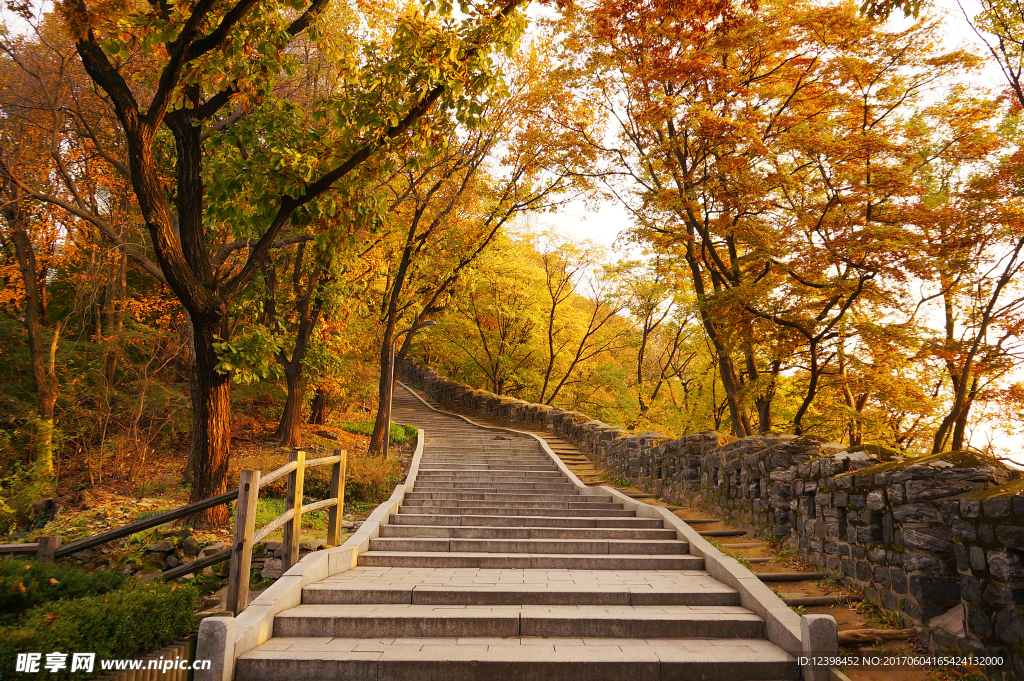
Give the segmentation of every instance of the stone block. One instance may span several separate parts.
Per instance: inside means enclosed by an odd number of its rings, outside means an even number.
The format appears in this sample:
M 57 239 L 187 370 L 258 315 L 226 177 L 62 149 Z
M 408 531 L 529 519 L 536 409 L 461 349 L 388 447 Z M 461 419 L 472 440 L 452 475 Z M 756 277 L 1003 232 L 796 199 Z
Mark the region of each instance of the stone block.
M 970 483 L 959 481 L 927 480 L 913 480 L 906 482 L 907 500 L 911 502 L 935 499 L 963 494 L 972 491 L 973 487 Z
M 808 657 L 833 656 L 838 652 L 837 626 L 834 618 L 827 615 L 803 615 L 801 619 L 801 642 L 803 655 Z M 828 681 L 830 677 L 828 666 L 807 666 L 803 667 L 803 681 Z
M 941 522 L 940 514 L 934 506 L 928 504 L 918 503 L 896 505 L 893 510 L 893 515 L 894 519 L 900 522 L 927 523 L 936 523 Z
M 944 577 L 913 575 L 909 579 L 909 594 L 920 603 L 932 600 L 946 600 L 959 599 L 959 580 Z
M 866 507 L 870 510 L 875 511 L 879 511 L 885 507 L 885 501 L 884 492 L 881 490 L 874 490 L 868 493 L 866 501 Z
M 997 525 L 995 528 L 995 535 L 998 541 L 1008 548 L 1020 550 L 1024 550 L 1024 526 L 1014 525 Z
M 210 669 L 196 670 L 194 676 L 195 681 L 230 681 L 233 675 L 234 657 L 234 644 L 235 636 L 234 617 L 208 617 L 201 621 L 196 646 L 196 659 L 211 660 Z
M 1018 610 L 1005 610 L 994 615 L 994 632 L 996 637 L 1001 640 L 1012 643 L 1016 643 L 1019 639 L 1024 638 L 1024 618 Z
M 989 551 L 986 556 L 990 574 L 1000 579 L 1010 582 L 1019 582 L 1024 583 L 1024 566 L 1019 556 L 1010 551 L 1000 550 Z
M 956 518 L 951 521 L 950 525 L 953 536 L 964 541 L 974 541 L 977 537 L 977 532 L 975 528 L 972 524 Z
M 971 575 L 961 575 L 960 578 L 961 599 L 967 602 L 976 602 L 980 600 L 982 596 L 982 591 L 981 582 L 975 577 Z
M 1012 502 L 1010 497 L 1006 496 L 999 496 L 986 499 L 982 501 L 982 506 L 985 517 L 990 518 L 1000 518 L 1009 516 L 1012 508 Z
M 994 632 L 990 618 L 984 612 L 974 608 L 970 608 L 969 612 L 968 621 L 969 631 L 981 637 L 988 637 Z
M 983 523 L 978 526 L 978 536 L 981 541 L 987 543 L 991 543 L 994 539 L 994 533 L 991 525 Z
M 940 553 L 950 550 L 953 545 L 950 528 L 944 525 L 916 527 L 907 527 L 903 529 L 903 545 L 911 549 L 918 549 L 936 553 Z
M 969 556 L 967 548 L 960 544 L 954 544 L 954 554 L 955 554 L 957 570 L 963 572 L 968 571 L 970 567 Z
M 980 546 L 972 545 L 969 549 L 969 555 L 970 569 L 976 573 L 984 571 L 986 567 L 985 555 L 983 550 Z
M 893 591 L 898 594 L 906 594 L 908 591 L 908 577 L 904 571 L 896 567 L 892 567 L 889 571 L 890 575 L 890 586 Z
M 892 472 L 889 477 L 889 482 L 894 483 L 903 483 L 914 480 L 925 480 L 934 478 L 937 472 L 932 468 L 926 465 L 916 464 Z
M 981 505 L 980 501 L 975 499 L 965 499 L 960 501 L 960 513 L 963 518 L 976 518 L 980 516 Z

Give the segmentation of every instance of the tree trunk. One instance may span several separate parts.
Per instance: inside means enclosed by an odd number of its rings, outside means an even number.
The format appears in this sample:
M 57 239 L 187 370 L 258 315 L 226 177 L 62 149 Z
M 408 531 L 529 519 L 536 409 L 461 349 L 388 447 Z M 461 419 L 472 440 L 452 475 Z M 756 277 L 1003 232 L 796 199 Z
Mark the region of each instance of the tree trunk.
M 388 323 L 385 328 L 384 339 L 381 345 L 378 382 L 378 405 L 375 420 L 375 424 L 368 449 L 369 453 L 379 455 L 383 453 L 384 440 L 385 434 L 388 430 L 388 416 L 387 409 L 392 393 L 393 385 L 389 385 L 390 367 L 390 349 L 394 327 L 393 323 Z
M 22 228 L 14 228 L 10 238 L 14 244 L 25 291 L 25 311 L 23 324 L 26 330 L 30 356 L 30 363 L 35 389 L 37 417 L 34 441 L 34 475 L 40 479 L 52 480 L 54 473 L 52 436 L 54 424 L 54 410 L 57 393 L 55 376 L 54 355 L 60 330 L 55 330 L 51 343 L 48 362 L 43 346 L 41 321 L 39 314 L 39 290 L 36 277 L 36 260 L 33 246 L 27 232 Z M 7 219 L 14 225 L 24 217 L 17 208 L 19 214 Z
M 302 410 L 304 389 L 301 362 L 298 367 L 285 366 L 285 370 L 287 389 L 287 396 L 283 413 L 275 437 L 279 438 L 281 446 L 298 447 L 302 445 L 301 427 L 302 421 Z
M 195 370 L 193 374 L 191 399 L 193 411 L 192 449 L 190 456 L 192 488 L 189 502 L 199 501 L 226 491 L 228 459 L 230 444 L 230 376 L 216 371 L 218 360 L 213 346 L 214 336 L 227 337 L 226 316 L 213 316 L 204 318 L 192 317 L 195 355 Z M 202 529 L 224 528 L 228 522 L 227 506 L 221 505 L 193 515 L 188 520 L 196 527 Z
M 328 399 L 326 390 L 322 387 L 318 387 L 315 392 L 311 405 L 311 411 L 308 423 L 315 425 L 324 425 L 326 421 L 328 406 Z
M 117 252 L 112 255 L 111 272 L 107 283 L 106 298 L 104 305 L 104 328 L 106 336 L 119 336 L 123 326 L 123 316 L 126 293 L 126 283 L 127 255 L 122 252 Z M 120 339 L 116 338 L 109 341 L 103 357 L 104 373 L 107 385 L 112 386 L 119 356 Z

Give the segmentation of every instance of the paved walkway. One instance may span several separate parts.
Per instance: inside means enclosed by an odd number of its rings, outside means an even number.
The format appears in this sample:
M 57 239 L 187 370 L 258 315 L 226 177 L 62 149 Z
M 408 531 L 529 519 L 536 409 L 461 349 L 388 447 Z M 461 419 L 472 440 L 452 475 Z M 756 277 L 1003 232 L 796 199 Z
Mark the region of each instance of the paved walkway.
M 426 432 L 425 446 L 418 476 L 400 509 L 358 558 L 358 567 L 304 588 L 301 604 L 276 615 L 272 639 L 238 658 L 235 677 L 247 681 L 297 681 L 326 679 L 393 680 L 637 680 L 666 681 L 670 679 L 777 680 L 799 678 L 795 659 L 765 639 L 765 621 L 739 604 L 738 593 L 703 572 L 703 562 L 658 519 L 640 518 L 609 496 L 583 496 L 533 437 L 474 426 L 459 418 L 435 412 L 401 388 L 395 398 L 395 421 L 415 424 Z

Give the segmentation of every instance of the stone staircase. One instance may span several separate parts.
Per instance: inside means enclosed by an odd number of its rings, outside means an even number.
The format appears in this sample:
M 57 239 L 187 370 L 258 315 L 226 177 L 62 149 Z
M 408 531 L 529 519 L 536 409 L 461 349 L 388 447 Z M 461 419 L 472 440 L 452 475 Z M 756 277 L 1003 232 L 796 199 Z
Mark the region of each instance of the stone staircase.
M 420 426 L 427 437 L 414 485 L 406 494 L 399 510 L 358 557 L 358 566 L 302 588 L 301 604 L 277 613 L 273 620 L 273 637 L 237 658 L 234 677 L 243 681 L 310 681 L 322 679 L 393 681 L 546 680 L 776 680 L 800 678 L 796 659 L 766 639 L 765 620 L 739 604 L 739 593 L 704 572 L 704 561 L 660 519 L 640 517 L 610 496 L 584 496 L 533 437 L 483 428 L 432 410 L 401 388 L 395 398 L 395 420 Z

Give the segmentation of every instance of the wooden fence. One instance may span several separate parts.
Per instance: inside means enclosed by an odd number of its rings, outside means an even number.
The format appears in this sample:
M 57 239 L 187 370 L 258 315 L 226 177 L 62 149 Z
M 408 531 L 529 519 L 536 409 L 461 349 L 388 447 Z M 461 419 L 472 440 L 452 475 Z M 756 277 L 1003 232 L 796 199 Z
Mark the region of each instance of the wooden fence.
M 282 573 L 298 561 L 302 515 L 325 508 L 329 509 L 326 544 L 330 546 L 337 546 L 340 542 L 347 457 L 346 450 L 335 450 L 331 456 L 306 461 L 306 451 L 299 449 L 291 451 L 288 463 L 265 476 L 257 470 L 241 470 L 238 488 L 210 498 L 183 506 L 91 537 L 80 539 L 62 546 L 60 536 L 40 537 L 36 542 L 0 545 L 0 554 L 33 554 L 42 562 L 51 563 L 59 558 L 177 520 L 207 509 L 236 500 L 234 539 L 231 548 L 153 575 L 165 581 L 177 578 L 226 561 L 231 560 L 226 608 L 236 615 L 246 608 L 253 547 L 276 530 L 284 528 L 282 551 Z M 287 475 L 286 492 L 286 510 L 278 517 L 256 531 L 255 520 L 259 489 Z M 303 485 L 306 469 L 328 465 L 333 466 L 329 497 L 303 506 Z

